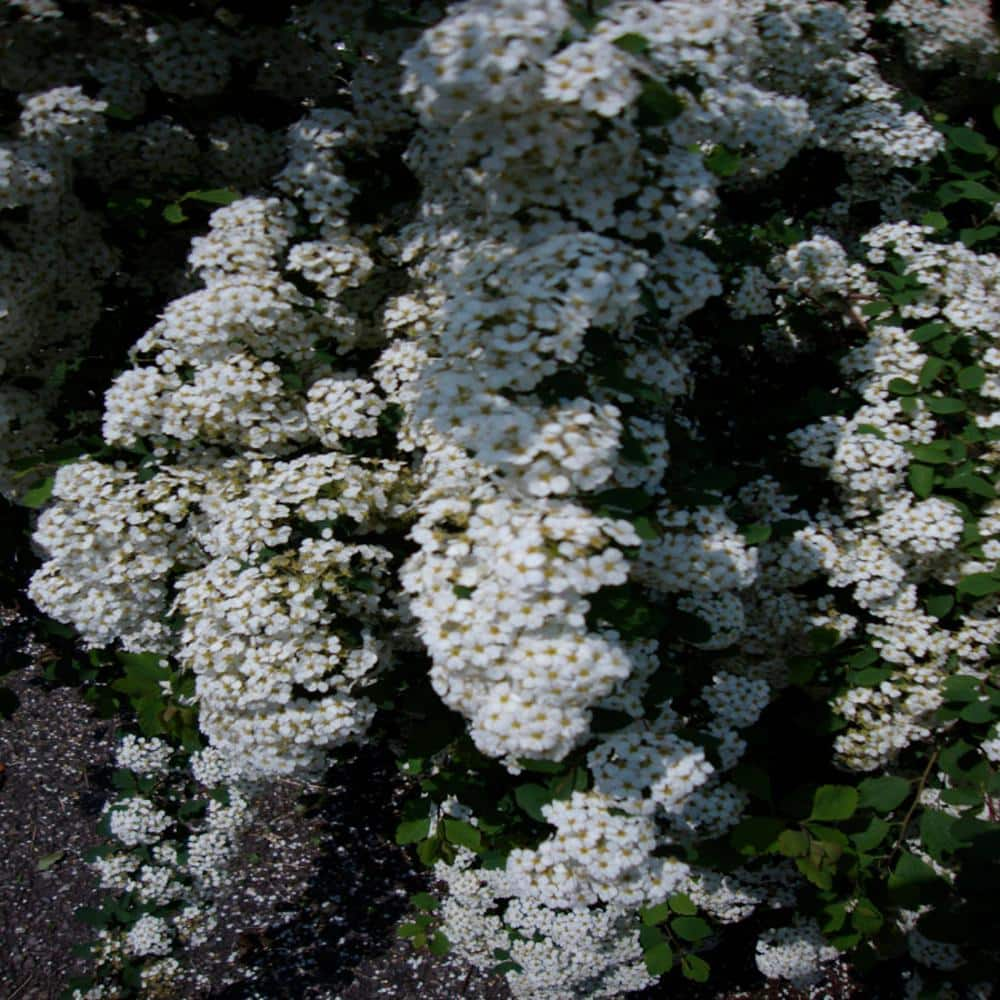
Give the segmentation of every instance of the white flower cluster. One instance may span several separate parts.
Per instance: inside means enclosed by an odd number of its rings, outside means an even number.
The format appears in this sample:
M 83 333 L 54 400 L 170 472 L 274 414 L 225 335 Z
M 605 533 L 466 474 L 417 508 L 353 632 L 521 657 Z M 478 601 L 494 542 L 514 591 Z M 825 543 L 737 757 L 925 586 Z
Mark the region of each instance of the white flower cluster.
M 171 302 L 160 321 L 133 347 L 133 357 L 150 361 L 123 373 L 107 393 L 104 432 L 107 442 L 145 450 L 145 439 L 155 447 L 146 474 L 86 460 L 59 470 L 52 505 L 42 517 L 36 539 L 51 555 L 30 591 L 37 603 L 76 625 L 91 645 L 105 645 L 116 639 L 134 651 L 172 652 L 196 675 L 202 729 L 249 772 L 282 772 L 321 764 L 324 748 L 361 735 L 374 714 L 374 704 L 356 693 L 389 652 L 383 640 L 396 623 L 385 616 L 390 552 L 377 546 L 346 543 L 333 535 L 374 530 L 399 515 L 400 465 L 328 452 L 275 462 L 294 445 L 334 445 L 342 436 L 370 436 L 382 405 L 371 382 L 344 383 L 315 348 L 323 339 L 354 343 L 352 317 L 332 299 L 318 303 L 285 280 L 282 271 L 297 231 L 293 205 L 280 199 L 246 198 L 215 212 L 210 233 L 194 243 L 190 262 L 208 287 Z M 321 183 L 309 159 L 334 169 L 333 152 L 343 140 L 342 117 L 317 112 L 292 129 L 292 159 L 301 169 L 296 191 L 308 203 L 304 185 Z M 364 280 L 360 243 L 337 235 L 343 227 L 326 199 L 327 251 L 346 248 L 323 279 L 327 288 L 345 288 Z M 207 443 L 250 453 L 244 459 L 202 450 Z M 295 379 L 284 379 L 277 358 L 299 369 Z M 169 618 L 180 611 L 184 630 L 174 631 Z M 354 404 L 335 395 L 346 386 Z
M 613 810 L 620 804 L 615 797 L 593 792 L 575 792 L 570 800 L 554 802 L 541 808 L 546 821 L 556 828 L 556 833 L 544 841 L 536 850 L 514 849 L 508 857 L 506 871 L 511 889 L 521 898 L 534 900 L 553 909 L 580 909 L 597 902 L 606 902 L 635 907 L 659 901 L 679 888 L 688 873 L 688 866 L 674 859 L 651 856 L 656 844 L 656 827 L 651 817 L 642 814 L 616 815 Z
M 908 58 L 920 69 L 940 68 L 955 62 L 971 73 L 987 77 L 991 68 L 995 73 L 1000 52 L 1000 37 L 992 20 L 989 0 L 950 0 L 946 4 L 934 0 L 895 0 L 881 15 L 884 20 L 900 29 L 906 46 Z
M 53 490 L 54 503 L 40 517 L 34 540 L 49 554 L 48 562 L 33 576 L 28 593 L 38 606 L 57 619 L 73 622 L 87 647 L 108 646 L 117 639 L 127 650 L 169 652 L 173 641 L 164 620 L 168 609 L 169 589 L 168 574 L 173 566 L 199 560 L 192 542 L 179 528 L 200 493 L 198 472 L 164 472 L 142 483 L 137 472 L 86 458 L 58 469 Z
M 555 910 L 528 897 L 519 898 L 505 870 L 473 868 L 474 854 L 462 849 L 452 866 L 438 862 L 434 874 L 448 885 L 449 892 L 441 906 L 442 929 L 460 955 L 477 966 L 488 967 L 497 963 L 496 952 L 507 954 L 521 969 L 507 978 L 514 996 L 529 999 L 543 996 L 555 1000 L 575 1000 L 578 996 L 613 998 L 656 982 L 646 971 L 632 910 L 614 904 L 598 907 Z
M 420 622 L 420 634 L 434 661 L 430 676 L 441 699 L 470 719 L 470 734 L 482 751 L 494 756 L 560 759 L 589 732 L 589 707 L 630 675 L 628 651 L 615 634 L 590 631 L 586 626 L 587 594 L 626 581 L 627 563 L 618 545 L 636 545 L 639 540 L 628 523 L 598 517 L 569 503 L 498 498 L 475 505 L 465 500 L 440 500 L 430 505 L 411 535 L 422 547 L 405 565 L 400 581 L 411 596 L 411 609 Z
M 362 734 L 376 711 L 372 703 L 350 692 L 378 666 L 381 646 L 369 628 L 358 628 L 359 635 L 344 630 L 355 615 L 376 615 L 388 553 L 374 546 L 348 545 L 335 540 L 305 539 L 296 552 L 276 556 L 258 566 L 242 567 L 231 558 L 221 557 L 179 581 L 178 607 L 185 616 L 179 661 L 195 672 L 200 709 L 199 725 L 215 747 L 245 762 L 246 769 L 278 774 L 322 765 L 324 749 Z M 362 580 L 366 589 L 359 598 L 350 590 L 355 579 Z
M 727 874 L 721 874 L 705 868 L 693 868 L 685 891 L 696 905 L 722 924 L 735 923 L 747 918 L 762 905 L 777 909 L 795 906 L 798 873 L 791 862 L 787 860 L 781 863 L 760 866 L 754 870 L 739 868 Z
M 739 281 L 727 299 L 727 303 L 734 318 L 741 319 L 751 316 L 772 314 L 775 307 L 770 292 L 774 283 L 760 267 L 747 266 L 742 269 Z
M 794 925 L 766 931 L 758 938 L 755 957 L 758 969 L 769 979 L 786 979 L 799 988 L 805 988 L 820 978 L 822 965 L 839 957 L 839 951 L 827 943 L 815 922 L 803 920 Z
M 174 258 L 175 238 L 158 225 L 136 224 L 151 194 L 191 186 L 253 188 L 269 179 L 282 164 L 284 142 L 270 125 L 276 99 L 298 107 L 281 77 L 291 61 L 306 93 L 321 91 L 344 60 L 331 46 L 322 65 L 294 20 L 284 25 L 255 25 L 242 14 L 238 33 L 232 20 L 185 15 L 165 21 L 155 12 L 129 7 L 79 9 L 64 18 L 58 0 L 27 0 L 5 6 L 0 75 L 5 92 L 19 95 L 23 111 L 0 143 L 0 206 L 8 210 L 0 224 L 6 251 L 0 266 L 0 491 L 19 499 L 33 480 L 12 475 L 10 466 L 53 445 L 75 416 L 88 423 L 92 413 L 59 409 L 67 371 L 82 355 L 102 355 L 108 329 L 114 336 L 118 313 L 154 310 L 185 285 Z M 178 99 L 205 99 L 197 116 L 174 115 Z M 253 98 L 246 102 L 246 83 L 255 95 L 267 95 L 267 111 L 259 116 Z M 367 39 L 360 9 L 349 21 L 356 39 Z M 86 205 L 117 212 L 115 225 L 107 226 Z M 241 70 L 239 91 L 226 90 L 238 63 Z M 412 37 L 412 30 L 383 32 L 383 37 Z M 122 199 L 123 189 L 141 196 Z M 170 111 L 160 112 L 165 96 Z
M 158 842 L 160 835 L 174 823 L 168 814 L 153 806 L 149 800 L 139 796 L 128 798 L 111 810 L 109 823 L 112 835 L 129 847 L 152 844 Z
M 903 328 L 878 323 L 842 367 L 864 404 L 853 417 L 829 417 L 793 436 L 805 464 L 825 470 L 844 498 L 837 513 L 802 514 L 764 478 L 740 501 L 766 524 L 792 516 L 806 523 L 788 537 L 750 545 L 723 493 L 680 507 L 665 488 L 675 425 L 697 443 L 702 430 L 677 404 L 717 359 L 683 324 L 722 290 L 711 223 L 724 185 L 754 185 L 810 147 L 842 154 L 854 179 L 929 159 L 943 139 L 918 113 L 904 111 L 868 48 L 869 15 L 861 2 L 613 0 L 587 28 L 564 0 L 464 0 L 420 35 L 392 32 L 383 53 L 344 5 L 299 5 L 290 32 L 267 31 L 243 49 L 216 25 L 199 35 L 194 21 L 142 33 L 151 76 L 167 95 L 209 95 L 261 44 L 284 54 L 256 70 L 311 108 L 292 128 L 272 189 L 219 209 L 187 261 L 204 287 L 172 299 L 106 395 L 103 433 L 109 446 L 134 451 L 132 465 L 83 460 L 62 470 L 36 538 L 49 557 L 31 592 L 48 613 L 75 624 L 88 643 L 170 654 L 195 675 L 201 726 L 214 746 L 192 766 L 205 783 L 321 767 L 327 748 L 362 737 L 375 712 L 371 685 L 415 635 L 431 658 L 430 681 L 445 704 L 464 715 L 476 746 L 518 774 L 521 758 L 560 760 L 586 743 L 593 787 L 542 809 L 554 832 L 532 849 L 514 848 L 505 870 L 476 870 L 469 855 L 438 869 L 453 893 L 442 908 L 445 933 L 464 957 L 488 967 L 501 949 L 522 969 L 510 977 L 519 996 L 614 996 L 649 984 L 630 911 L 686 886 L 727 917 L 761 904 L 791 906 L 785 873 L 746 872 L 725 886 L 669 856 L 675 844 L 721 835 L 740 819 L 748 795 L 724 779 L 746 749 L 741 731 L 756 721 L 811 626 L 866 633 L 898 672 L 881 687 L 856 689 L 838 708 L 853 724 L 837 741 L 843 763 L 870 770 L 926 731 L 950 655 L 979 670 L 996 630 L 983 605 L 946 636 L 918 607 L 917 585 L 987 570 L 1000 542 L 1000 514 L 981 519 L 984 558 L 977 563 L 955 553 L 965 523 L 939 500 L 900 501 L 913 446 L 933 441 L 937 421 L 924 403 L 905 408 L 888 387 L 893 378 L 918 378 L 927 358 Z M 918 227 L 895 226 L 868 234 L 870 263 L 893 248 L 922 286 L 903 318 L 943 318 L 966 331 L 985 371 L 979 425 L 994 426 L 985 401 L 1000 395 L 990 324 L 997 261 L 963 247 L 932 246 Z M 834 237 L 822 233 L 791 248 L 771 268 L 744 270 L 732 307 L 739 317 L 779 312 L 801 297 L 863 325 L 852 304 L 875 288 Z M 186 842 L 188 876 L 206 893 L 217 890 L 249 801 L 234 787 Z M 701 619 L 710 638 L 626 640 L 600 610 L 610 594 L 624 594 Z M 694 646 L 715 663 L 688 719 L 665 702 L 649 719 L 642 701 L 653 673 Z M 405 165 L 421 187 L 416 204 L 352 205 L 364 171 L 406 127 Z M 814 928 L 802 924 L 761 939 L 760 967 L 803 983 L 827 953 Z M 349 35 L 357 71 L 336 84 L 355 110 L 319 108 L 302 82 L 311 67 L 338 67 Z M 175 897 L 173 879 L 105 858 L 104 877 L 158 904 Z M 111 819 L 127 842 L 152 845 L 171 823 L 128 802 Z M 154 122 L 142 140 L 147 157 L 168 142 L 198 147 L 198 137 L 176 122 Z M 806 598 L 795 589 L 815 577 L 853 594 L 865 623 L 837 609 L 833 594 Z M 590 733 L 594 708 L 623 710 L 637 721 L 607 736 Z M 642 506 L 635 523 L 602 512 L 600 490 Z M 106 86 L 128 91 L 126 71 L 103 64 Z M 411 101 L 415 115 L 384 100 L 388 81 Z M 173 871 L 179 854 L 156 843 L 155 864 Z M 193 940 L 200 917 L 190 912 L 173 927 Z M 408 532 L 406 559 L 379 536 Z M 711 170 L 721 156 L 736 164 L 727 181 Z M 24 127 L 42 136 L 42 104 Z M 206 148 L 226 147 L 232 122 Z M 158 954 L 152 930 L 136 946 Z
M 163 919 L 147 913 L 137 921 L 128 932 L 126 940 L 129 951 L 133 954 L 140 957 L 152 955 L 164 956 L 170 953 L 173 943 L 168 922 Z
M 375 384 L 366 379 L 346 375 L 318 380 L 310 387 L 306 411 L 311 426 L 323 444 L 335 449 L 342 438 L 375 436 L 378 431 L 378 418 L 385 408 L 386 402 L 378 393 Z
M 118 745 L 116 752 L 116 762 L 119 767 L 128 769 L 144 777 L 154 776 L 163 772 L 167 769 L 174 751 L 170 744 L 159 738 L 145 738 L 131 734 L 126 734 Z
M 979 641 L 1000 633 L 1000 623 L 986 601 L 961 618 L 958 629 L 944 629 L 918 606 L 917 585 L 932 580 L 954 586 L 963 575 L 993 570 L 1000 552 L 990 543 L 996 527 L 990 504 L 975 526 L 985 543 L 982 560 L 965 557 L 960 548 L 967 526 L 960 507 L 941 496 L 916 500 L 903 484 L 913 460 L 912 446 L 928 446 L 939 433 L 937 420 L 922 398 L 905 407 L 889 386 L 894 378 L 917 386 L 929 357 L 903 327 L 881 322 L 872 326 L 868 337 L 844 357 L 841 368 L 865 402 L 851 417 L 827 417 L 790 435 L 806 464 L 823 467 L 842 492 L 842 513 L 809 530 L 809 545 L 832 587 L 851 587 L 854 599 L 871 617 L 865 628 L 881 658 L 896 668 L 893 677 L 874 687 L 853 687 L 832 706 L 852 724 L 835 742 L 842 762 L 865 771 L 882 766 L 912 742 L 930 736 L 929 719 L 942 702 L 941 685 L 951 671 L 978 669 L 983 653 Z M 917 283 L 916 293 L 899 308 L 904 319 L 947 324 L 964 332 L 971 354 L 969 362 L 987 373 L 977 388 L 967 391 L 968 408 L 981 428 L 994 426 L 992 370 L 1000 358 L 995 347 L 995 317 L 1000 285 L 1000 260 L 993 254 L 978 254 L 963 245 L 931 242 L 932 229 L 905 223 L 885 223 L 862 237 L 870 264 L 882 265 L 891 254 L 899 263 L 899 271 Z M 831 272 L 830 295 L 846 298 L 866 286 L 851 264 Z M 988 455 L 982 461 L 981 472 L 990 476 Z M 842 249 L 835 256 L 846 262 Z
M 849 288 L 860 294 L 873 291 L 874 287 L 870 281 L 865 281 L 864 266 L 859 263 L 849 263 L 845 250 L 838 242 L 829 236 L 820 234 L 792 246 L 780 261 L 777 276 L 783 287 L 794 295 L 820 296 L 826 293 L 840 293 Z
M 190 755 L 176 753 L 165 741 L 126 736 L 119 745 L 116 755 L 119 764 L 141 778 L 155 773 L 158 781 L 148 795 L 133 793 L 108 805 L 109 834 L 118 842 L 104 848 L 92 863 L 103 888 L 132 900 L 143 907 L 143 915 L 129 928 L 102 932 L 105 938 L 102 948 L 108 958 L 144 960 L 167 955 L 163 962 L 146 961 L 141 968 L 157 988 L 149 996 L 176 996 L 184 969 L 177 957 L 182 947 L 205 943 L 217 923 L 216 898 L 231 877 L 231 866 L 242 832 L 250 824 L 253 787 L 241 780 L 238 767 L 221 752 L 211 747 Z M 203 806 L 201 813 L 191 806 Z

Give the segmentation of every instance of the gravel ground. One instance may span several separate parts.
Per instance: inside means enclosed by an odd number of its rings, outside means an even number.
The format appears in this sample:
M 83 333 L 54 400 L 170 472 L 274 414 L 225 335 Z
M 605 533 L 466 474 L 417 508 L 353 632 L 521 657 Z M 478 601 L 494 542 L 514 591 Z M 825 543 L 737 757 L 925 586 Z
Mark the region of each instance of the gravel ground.
M 430 887 L 427 873 L 392 841 L 402 792 L 390 756 L 370 746 L 331 773 L 322 788 L 291 781 L 276 782 L 257 802 L 254 824 L 245 837 L 231 889 L 221 903 L 218 933 L 193 955 L 191 979 L 184 988 L 183 1000 L 505 1000 L 511 995 L 502 977 L 487 977 L 453 957 L 416 953 L 396 936 L 396 927 L 407 916 L 409 894 Z M 98 719 L 75 687 L 49 687 L 42 678 L 45 650 L 34 646 L 31 666 L 8 674 L 4 681 L 21 700 L 15 714 L 0 725 L 0 920 L 4 942 L 0 966 L 0 996 L 5 1000 L 55 1000 L 70 976 L 87 972 L 84 961 L 74 956 L 73 947 L 88 940 L 90 928 L 74 918 L 76 907 L 97 905 L 100 892 L 82 855 L 99 841 L 95 828 L 110 787 L 117 722 Z M 874 996 L 857 985 L 844 964 L 830 966 L 827 979 L 807 993 L 763 980 L 752 962 L 752 929 L 731 932 L 725 953 L 712 952 L 713 982 L 703 988 L 675 980 L 633 996 L 633 1000 L 842 1000 Z M 0 655 L 19 644 L 25 627 L 9 614 L 0 618 Z
M 195 973 L 184 999 L 291 998 L 358 1000 L 391 997 L 436 1000 L 498 1000 L 510 996 L 503 979 L 488 978 L 457 960 L 415 953 L 394 931 L 408 912 L 408 895 L 428 887 L 428 876 L 392 840 L 400 793 L 390 759 L 367 747 L 338 771 L 323 792 L 303 801 L 303 785 L 279 781 L 259 801 L 254 824 L 244 840 L 233 886 L 222 903 L 218 933 L 192 957 Z M 88 940 L 90 928 L 73 917 L 77 907 L 97 905 L 100 891 L 82 854 L 100 841 L 95 827 L 109 794 L 117 722 L 98 719 L 75 687 L 48 687 L 41 676 L 45 651 L 35 646 L 32 665 L 3 678 L 21 701 L 13 716 L 0 725 L 0 909 L 3 949 L 0 959 L 0 996 L 6 1000 L 39 1000 L 58 997 L 69 977 L 88 971 L 72 948 Z M 2 619 L 7 649 L 20 640 L 24 625 L 8 614 Z

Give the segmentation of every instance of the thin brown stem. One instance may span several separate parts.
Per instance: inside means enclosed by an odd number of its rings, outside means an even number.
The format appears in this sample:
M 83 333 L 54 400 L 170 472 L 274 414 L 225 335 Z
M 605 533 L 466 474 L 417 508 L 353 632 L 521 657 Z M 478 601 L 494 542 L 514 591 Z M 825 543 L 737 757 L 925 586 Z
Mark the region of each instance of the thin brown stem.
M 922 792 L 929 778 L 931 772 L 940 754 L 940 748 L 935 748 L 919 780 L 912 803 L 903 819 L 898 837 L 889 856 L 890 863 L 899 850 L 905 837 L 907 829 L 920 800 Z

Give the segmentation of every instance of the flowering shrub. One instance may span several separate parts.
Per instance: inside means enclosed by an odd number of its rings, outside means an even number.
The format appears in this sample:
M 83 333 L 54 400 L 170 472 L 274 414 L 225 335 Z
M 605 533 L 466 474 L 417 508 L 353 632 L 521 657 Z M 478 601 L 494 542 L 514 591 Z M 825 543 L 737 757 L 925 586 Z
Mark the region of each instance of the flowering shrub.
M 948 65 L 996 87 L 998 45 L 993 31 L 973 39 L 959 10 L 930 38 L 931 4 L 772 0 L 573 3 L 466 0 L 442 11 L 427 4 L 350 19 L 319 3 L 297 8 L 268 65 L 279 74 L 292 36 L 343 59 L 338 86 L 288 124 L 273 178 L 216 211 L 189 250 L 192 287 L 168 303 L 105 392 L 101 448 L 58 470 L 34 536 L 47 558 L 29 588 L 42 611 L 75 627 L 85 648 L 161 658 L 233 786 L 323 769 L 329 749 L 363 739 L 387 739 L 419 788 L 397 829 L 448 891 L 403 932 L 417 943 L 505 972 L 516 996 L 620 996 L 671 971 L 703 982 L 726 925 L 752 919 L 760 972 L 805 986 L 840 954 L 864 971 L 880 960 L 973 990 L 996 974 L 982 887 L 996 885 L 998 570 L 997 432 L 998 154 L 983 107 L 953 125 L 918 72 Z M 189 24 L 147 30 L 156 87 L 186 102 L 225 86 L 229 50 Z M 161 970 L 177 933 L 167 916 L 149 910 L 101 960 L 128 952 Z M 172 813 L 143 799 L 114 807 L 110 832 L 133 848 L 171 829 Z M 189 200 L 213 200 L 208 188 L 180 196 L 163 211 L 176 220 Z M 143 767 L 157 752 L 131 744 L 122 753 Z M 93 997 L 144 986 L 133 974 Z M 165 727 L 165 713 L 145 702 L 145 724 Z M 968 17 L 989 24 L 988 5 L 967 3 Z
M 113 780 L 120 796 L 105 812 L 101 822 L 109 843 L 93 852 L 92 861 L 102 888 L 115 893 L 97 909 L 84 909 L 79 915 L 98 930 L 90 951 L 95 973 L 93 980 L 75 983 L 74 995 L 94 998 L 133 994 L 151 997 L 176 997 L 186 970 L 172 953 L 182 946 L 195 946 L 207 940 L 216 922 L 213 901 L 226 887 L 228 865 L 237 848 L 239 834 L 251 820 L 250 799 L 253 790 L 239 780 L 224 755 L 211 748 L 189 754 L 178 752 L 165 740 L 126 735 L 119 745 Z

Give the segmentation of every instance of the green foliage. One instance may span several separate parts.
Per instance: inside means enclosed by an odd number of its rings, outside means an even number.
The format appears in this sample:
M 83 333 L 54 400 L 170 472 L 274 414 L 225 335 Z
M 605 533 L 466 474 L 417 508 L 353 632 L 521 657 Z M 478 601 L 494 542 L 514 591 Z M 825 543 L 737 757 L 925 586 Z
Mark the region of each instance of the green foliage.
M 872 778 L 861 781 L 858 787 L 859 799 L 859 805 L 863 808 L 870 808 L 882 813 L 890 813 L 905 801 L 911 790 L 911 783 L 902 777 L 891 775 L 886 775 L 878 778 Z
M 117 658 L 124 670 L 124 675 L 110 684 L 111 689 L 126 695 L 135 713 L 142 733 L 148 737 L 168 736 L 187 749 L 196 750 L 203 745 L 197 722 L 197 710 L 193 703 L 194 687 L 194 675 L 180 673 L 157 654 L 118 653 Z
M 858 801 L 858 793 L 856 789 L 850 786 L 825 785 L 816 790 L 812 812 L 810 818 L 816 820 L 841 820 L 850 818 L 856 809 Z

